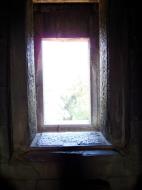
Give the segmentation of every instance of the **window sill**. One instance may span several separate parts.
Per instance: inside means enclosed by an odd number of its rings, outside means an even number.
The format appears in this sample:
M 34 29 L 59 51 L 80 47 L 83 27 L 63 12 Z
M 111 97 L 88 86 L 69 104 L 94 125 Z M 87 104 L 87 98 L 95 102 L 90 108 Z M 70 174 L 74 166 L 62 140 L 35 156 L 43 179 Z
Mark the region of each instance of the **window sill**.
M 110 147 L 111 145 L 105 138 L 102 134 L 101 132 L 89 131 L 85 132 L 53 132 L 37 133 L 31 145 L 31 148 L 66 148 L 76 147 L 81 148 L 86 147 Z
M 85 158 L 102 157 L 106 157 L 118 155 L 118 151 L 117 153 L 114 148 L 105 138 L 102 134 L 101 132 L 89 131 L 91 132 L 61 132 L 41 133 L 37 133 L 29 149 L 20 154 L 18 154 L 17 159 L 28 160 L 28 161 L 37 162 L 57 161 L 64 159 Z

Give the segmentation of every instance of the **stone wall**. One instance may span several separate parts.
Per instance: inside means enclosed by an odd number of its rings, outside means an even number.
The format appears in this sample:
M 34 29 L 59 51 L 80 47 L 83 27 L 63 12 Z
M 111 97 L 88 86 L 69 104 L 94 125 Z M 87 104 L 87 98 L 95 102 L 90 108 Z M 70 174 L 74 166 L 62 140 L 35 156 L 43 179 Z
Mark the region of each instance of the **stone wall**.
M 9 159 L 12 151 L 11 140 L 12 127 L 11 118 L 10 87 L 10 57 L 11 53 L 10 44 L 10 20 L 13 9 L 6 4 L 0 7 L 0 83 L 0 185 L 9 189 L 25 190 L 43 190 L 47 189 L 51 190 L 70 189 L 77 189 L 81 188 L 84 189 L 88 188 L 101 189 L 109 189 L 108 182 L 110 185 L 112 190 L 135 190 L 142 189 L 141 183 L 142 177 L 141 163 L 142 157 L 141 153 L 142 151 L 142 131 L 141 127 L 142 121 L 142 109 L 140 105 L 142 95 L 141 90 L 141 82 L 140 78 L 141 74 L 141 45 L 140 41 L 141 31 L 137 19 L 140 18 L 140 10 L 138 10 L 138 5 L 130 4 L 129 5 L 114 2 L 110 0 L 110 13 L 112 17 L 117 11 L 121 16 L 121 6 L 126 6 L 125 9 L 128 13 L 128 25 L 122 29 L 128 31 L 129 40 L 128 41 L 129 48 L 128 55 L 129 66 L 128 70 L 129 84 L 129 104 L 130 108 L 129 113 L 129 119 L 130 123 L 128 132 L 129 136 L 129 142 L 126 147 L 125 151 L 109 155 L 102 151 L 98 154 L 82 156 L 78 155 L 67 155 L 61 156 L 55 155 L 48 158 L 48 161 L 42 162 L 23 160 L 20 156 L 13 159 L 14 160 Z M 115 31 L 115 27 L 112 28 L 116 39 L 119 34 L 119 31 Z M 118 17 L 117 23 L 123 22 Z M 15 10 L 22 7 L 17 5 Z M 19 73 L 23 72 L 19 66 Z M 20 23 L 21 22 L 20 18 L 16 20 Z M 23 39 L 18 38 L 19 39 L 23 44 Z M 17 22 L 14 27 L 18 27 Z M 118 12 L 118 4 L 120 9 Z M 115 61 L 114 57 L 112 61 Z
M 3 4 L 0 8 L 0 51 L 0 160 L 6 159 L 7 160 L 9 156 L 9 143 L 8 128 L 10 127 L 9 122 L 10 101 L 9 98 L 9 81 L 8 83 L 9 75 L 9 67 L 8 65 L 10 60 L 9 53 L 9 12 L 8 8 L 6 4 Z

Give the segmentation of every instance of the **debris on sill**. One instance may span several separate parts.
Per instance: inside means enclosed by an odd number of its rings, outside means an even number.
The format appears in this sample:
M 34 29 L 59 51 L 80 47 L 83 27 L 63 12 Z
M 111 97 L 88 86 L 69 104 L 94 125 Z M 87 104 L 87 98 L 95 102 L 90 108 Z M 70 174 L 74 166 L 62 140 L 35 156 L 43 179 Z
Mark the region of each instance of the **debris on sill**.
M 52 132 L 38 133 L 35 138 L 37 140 L 34 140 L 31 146 L 32 147 L 63 147 L 80 146 L 92 146 L 107 145 L 111 145 L 105 138 L 102 134 L 101 132 L 89 131 L 91 132 Z

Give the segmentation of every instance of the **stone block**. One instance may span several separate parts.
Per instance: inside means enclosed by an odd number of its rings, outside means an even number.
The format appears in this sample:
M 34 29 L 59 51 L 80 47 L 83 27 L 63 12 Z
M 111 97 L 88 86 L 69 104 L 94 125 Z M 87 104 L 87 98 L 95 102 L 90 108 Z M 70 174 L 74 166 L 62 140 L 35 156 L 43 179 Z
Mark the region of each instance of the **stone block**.
M 7 98 L 8 100 L 7 93 L 7 88 L 5 87 L 0 87 L 0 127 L 2 125 L 6 126 L 4 125 L 7 125 L 8 121 L 8 114 L 7 116 L 8 112 L 7 114 L 8 110 L 8 104 L 7 100 L 8 102 Z M 10 107 L 9 108 L 10 110 Z
M 61 185 L 60 181 L 56 180 L 39 180 L 36 187 L 37 190 L 48 190 L 46 189 L 51 190 L 59 190 L 61 186 L 59 185 Z

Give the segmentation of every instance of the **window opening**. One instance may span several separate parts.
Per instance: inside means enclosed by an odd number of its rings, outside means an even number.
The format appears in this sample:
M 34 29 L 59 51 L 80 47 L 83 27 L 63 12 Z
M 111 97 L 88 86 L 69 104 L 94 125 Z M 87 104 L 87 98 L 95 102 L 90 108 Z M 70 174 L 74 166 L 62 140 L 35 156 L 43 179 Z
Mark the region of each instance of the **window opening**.
M 90 47 L 89 38 L 42 38 L 42 59 L 43 81 L 43 105 L 44 125 L 60 125 L 91 124 L 91 110 L 90 106 L 91 102 L 90 97 Z
M 100 48 L 102 48 L 100 41 L 101 34 L 99 28 L 99 8 L 98 4 L 91 3 L 87 4 L 81 4 L 43 4 L 34 6 L 34 34 L 35 66 L 36 88 L 37 116 L 37 133 L 31 145 L 33 147 L 57 147 L 64 146 L 62 147 L 91 146 L 107 146 L 111 144 L 103 137 L 103 135 L 100 130 L 100 96 L 101 92 L 100 85 L 101 81 L 100 70 Z

